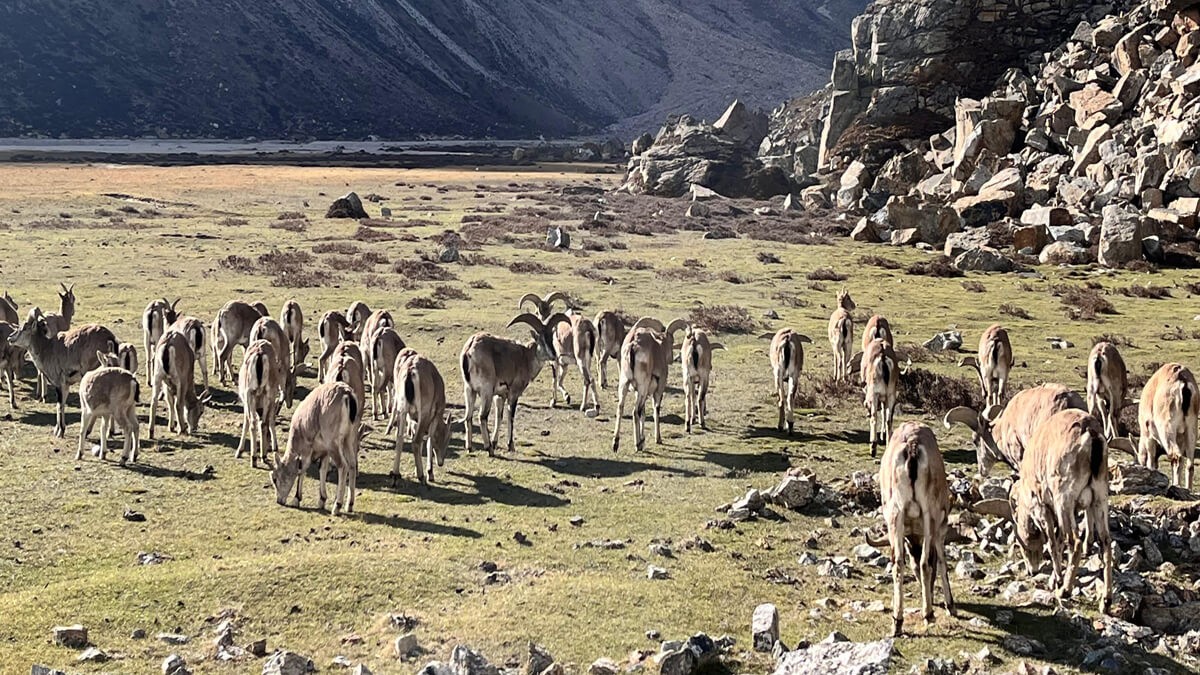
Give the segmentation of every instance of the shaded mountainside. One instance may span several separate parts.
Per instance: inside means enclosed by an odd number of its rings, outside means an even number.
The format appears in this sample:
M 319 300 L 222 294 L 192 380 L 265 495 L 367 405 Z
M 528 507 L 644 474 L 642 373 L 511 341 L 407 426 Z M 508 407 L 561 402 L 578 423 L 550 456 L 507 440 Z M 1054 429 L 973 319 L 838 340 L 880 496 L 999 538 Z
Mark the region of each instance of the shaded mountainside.
M 471 0 L 205 0 L 9 0 L 0 11 L 0 136 L 37 133 L 83 137 L 164 133 L 187 136 L 335 137 L 441 135 L 556 135 L 591 132 L 611 126 L 624 133 L 657 127 L 666 114 L 685 111 L 713 117 L 734 97 L 767 107 L 824 82 L 833 53 L 849 44 L 849 21 L 866 3 L 862 0 L 507 0 L 501 4 Z

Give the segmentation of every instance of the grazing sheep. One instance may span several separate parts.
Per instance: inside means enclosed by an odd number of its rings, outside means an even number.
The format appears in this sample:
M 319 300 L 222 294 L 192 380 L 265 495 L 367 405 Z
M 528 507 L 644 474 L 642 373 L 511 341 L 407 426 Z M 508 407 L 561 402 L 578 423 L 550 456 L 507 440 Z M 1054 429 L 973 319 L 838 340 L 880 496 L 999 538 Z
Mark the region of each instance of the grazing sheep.
M 176 321 L 178 315 L 177 306 L 182 298 L 177 298 L 173 303 L 164 298 L 160 298 L 151 301 L 144 310 L 142 320 L 145 354 L 152 355 L 155 346 L 168 327 Z M 146 382 L 150 384 L 153 372 L 152 364 L 148 360 L 147 365 Z
M 325 378 L 326 365 L 338 344 L 344 341 L 354 341 L 352 327 L 345 314 L 337 310 L 331 310 L 323 314 L 318 324 L 318 332 L 322 347 L 322 351 L 318 359 L 318 380 L 324 382 Z
M 331 357 L 325 375 L 324 383 L 343 382 L 350 386 L 355 395 L 356 401 L 363 402 L 365 398 L 365 381 L 364 360 L 362 352 L 358 344 L 354 342 L 342 342 L 335 349 Z M 358 409 L 361 415 L 363 411 L 361 402 Z M 361 418 L 355 418 L 355 424 L 361 422 Z
M 281 389 L 279 393 L 281 401 L 291 408 L 295 385 L 294 371 L 291 361 L 291 347 L 283 327 L 271 317 L 265 316 L 257 320 L 250 331 L 250 341 L 261 340 L 267 340 L 272 344 L 274 360 L 272 365 L 273 373 L 273 379 L 279 384 Z
M 997 324 L 989 327 L 981 336 L 978 351 L 978 357 L 966 357 L 959 363 L 960 367 L 972 367 L 977 373 L 979 378 L 985 405 L 1002 405 L 1005 398 L 1009 373 L 1014 364 L 1013 352 L 1008 333 L 1001 325 Z
M 344 499 L 346 513 L 353 513 L 358 467 L 358 455 L 361 439 L 369 429 L 360 429 L 356 421 L 361 415 L 359 405 L 349 385 L 338 382 L 320 384 L 298 405 L 292 417 L 288 435 L 287 451 L 271 471 L 271 481 L 276 490 L 277 503 L 284 506 L 294 485 L 295 493 L 290 505 L 298 508 L 301 502 L 303 475 L 313 461 L 320 461 L 318 510 L 324 510 L 327 498 L 325 484 L 329 465 L 338 469 L 338 483 L 333 510 L 335 516 L 341 512 Z
M 530 303 L 534 305 L 539 319 L 546 322 L 553 312 L 553 302 L 560 301 L 569 306 L 570 298 L 567 294 L 560 291 L 554 291 L 541 298 L 533 293 L 528 293 L 521 298 L 518 303 L 517 311 L 524 311 L 524 307 L 526 303 Z
M 250 331 L 259 318 L 269 315 L 269 311 L 261 302 L 249 303 L 238 300 L 228 301 L 219 311 L 211 327 L 212 337 L 212 347 L 215 361 L 214 368 L 222 384 L 234 379 L 232 355 L 237 346 L 247 347 L 250 341 Z
M 198 431 L 200 419 L 204 411 L 204 404 L 209 400 L 208 396 L 200 397 L 196 396 L 194 383 L 195 355 L 188 339 L 180 332 L 166 331 L 156 346 L 152 362 L 154 373 L 152 380 L 151 408 L 149 419 L 149 438 L 155 439 L 156 411 L 159 399 L 165 397 L 168 415 L 168 428 L 182 435 L 194 434 Z
M 393 377 L 398 356 L 406 347 L 404 341 L 391 326 L 379 326 L 370 336 L 368 342 L 367 359 L 370 365 L 368 373 L 372 392 L 372 418 L 377 419 L 395 406 L 395 384 Z
M 372 313 L 369 307 L 364 303 L 360 301 L 355 301 L 350 304 L 346 311 L 345 316 L 351 327 L 350 332 L 352 336 L 350 339 L 356 342 L 361 342 L 363 338 L 365 326 L 368 319 Z
M 865 325 L 862 337 L 862 351 L 865 353 L 871 342 L 876 339 L 880 339 L 888 345 L 893 347 L 895 346 L 892 332 L 888 319 L 878 314 L 873 314 Z
M 1197 435 L 1197 420 L 1200 413 L 1200 395 L 1195 378 L 1189 369 L 1179 363 L 1167 363 L 1160 367 L 1145 385 L 1141 394 L 1138 417 L 1141 434 L 1137 451 L 1140 463 L 1157 471 L 1159 454 L 1165 454 L 1171 466 L 1171 484 L 1192 490 L 1194 467 L 1194 453 Z
M 861 376 L 864 383 L 864 403 L 870 418 L 870 434 L 871 456 L 875 457 L 880 440 L 886 445 L 891 438 L 896 404 L 899 375 L 898 361 L 891 344 L 877 337 L 867 345 L 861 363 Z
M 15 326 L 20 324 L 20 316 L 18 312 L 18 305 L 6 290 L 0 297 L 0 322 L 7 323 Z
M 914 571 L 921 586 L 924 618 L 927 625 L 933 621 L 934 576 L 940 578 L 947 611 L 953 617 L 956 611 L 948 576 L 945 539 L 949 525 L 950 495 L 944 462 L 934 434 L 927 426 L 912 421 L 904 423 L 889 441 L 882 459 L 879 475 L 883 517 L 887 527 L 887 540 L 874 540 L 868 535 L 868 543 L 879 548 L 890 548 L 893 574 L 893 636 L 901 636 L 903 623 L 903 582 L 906 554 L 911 554 Z
M 281 310 L 279 322 L 284 330 L 291 348 L 293 371 L 298 376 L 304 360 L 309 352 L 309 342 L 303 338 L 304 316 L 301 306 L 295 299 L 287 300 Z
M 849 380 L 851 373 L 851 361 L 853 346 L 854 325 L 851 313 L 856 307 L 847 290 L 842 288 L 837 295 L 838 306 L 831 315 L 828 328 L 828 336 L 834 356 L 834 378 L 839 381 Z
M 278 449 L 275 422 L 282 385 L 278 378 L 276 348 L 268 339 L 253 340 L 246 350 L 239 374 L 238 391 L 243 407 L 243 422 L 235 458 L 240 459 L 247 436 L 249 436 L 252 466 L 257 468 L 257 460 L 261 456 L 265 464 L 269 464 L 267 450 L 268 442 L 274 459 L 278 459 Z
M 10 343 L 10 338 L 17 330 L 15 325 L 0 321 L 0 374 L 4 375 L 8 385 L 10 407 L 15 410 L 17 406 L 15 396 L 15 386 L 16 378 L 25 359 L 26 353 L 25 349 Z
M 708 333 L 701 329 L 695 329 L 689 325 L 680 348 L 680 355 L 686 407 L 685 424 L 687 432 L 691 433 L 694 424 L 698 423 L 701 429 L 706 429 L 707 397 L 712 368 L 713 350 L 725 348 L 722 344 L 710 341 Z
M 65 406 L 70 384 L 79 381 L 85 373 L 99 367 L 98 352 L 115 352 L 118 347 L 117 339 L 109 329 L 95 324 L 82 326 L 67 332 L 51 333 L 44 316 L 39 308 L 33 307 L 18 330 L 8 337 L 9 343 L 25 349 L 39 370 L 55 389 L 57 398 L 57 412 L 54 436 L 61 438 L 65 435 Z
M 207 356 L 208 350 L 205 341 L 205 327 L 201 320 L 192 316 L 179 316 L 165 328 L 167 332 L 177 332 L 185 336 L 195 355 L 200 368 L 205 395 L 210 392 L 207 364 Z
M 80 382 L 79 395 L 81 411 L 81 423 L 76 462 L 82 459 L 86 438 L 91 432 L 97 417 L 102 420 L 99 457 L 102 462 L 106 457 L 110 432 L 114 423 L 121 428 L 124 435 L 124 446 L 120 462 L 122 466 L 128 461 L 136 462 L 140 444 L 138 436 L 139 424 L 136 411 L 140 388 L 137 378 L 132 371 L 118 367 L 102 366 L 85 374 Z M 97 354 L 98 360 L 104 360 L 106 355 L 102 352 Z
M 60 313 L 48 313 L 44 315 L 47 325 L 50 335 L 68 331 L 74 316 L 76 297 L 73 292 L 74 283 L 69 288 L 60 282 Z M 47 381 L 45 375 L 39 370 L 37 384 L 37 396 L 42 402 L 47 402 Z
M 413 430 L 411 445 L 418 479 L 423 487 L 434 480 L 434 461 L 440 468 L 443 464 L 450 437 L 450 420 L 447 412 L 444 381 L 435 365 L 425 357 L 413 352 L 396 361 L 393 381 L 399 394 L 394 399 L 392 416 L 396 418 L 395 455 L 392 476 L 393 487 L 397 484 L 405 432 L 412 426 Z
M 1116 346 L 1106 340 L 1095 344 L 1088 358 L 1087 403 L 1089 412 L 1104 423 L 1106 436 L 1109 440 L 1118 436 L 1118 421 L 1121 409 L 1125 406 L 1127 385 L 1127 368 Z

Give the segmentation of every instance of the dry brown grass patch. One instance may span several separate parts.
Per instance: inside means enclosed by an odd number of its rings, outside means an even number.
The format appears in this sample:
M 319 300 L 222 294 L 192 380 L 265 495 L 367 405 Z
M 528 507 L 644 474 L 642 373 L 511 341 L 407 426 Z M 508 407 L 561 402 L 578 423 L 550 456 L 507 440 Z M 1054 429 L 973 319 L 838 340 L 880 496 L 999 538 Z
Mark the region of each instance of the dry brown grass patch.
M 557 272 L 554 268 L 539 262 L 529 260 L 513 261 L 508 266 L 509 271 L 515 274 L 539 274 L 544 275 L 553 274 Z
M 964 276 L 963 272 L 954 267 L 951 260 L 946 256 L 941 255 L 931 260 L 914 263 L 908 266 L 905 271 L 909 275 L 929 276 L 945 278 L 955 278 Z
M 398 238 L 397 236 L 389 232 L 380 231 L 360 224 L 351 238 L 357 241 L 366 242 L 377 242 L 392 241 Z
M 415 297 L 408 300 L 405 304 L 405 309 L 445 309 L 445 304 L 440 300 L 430 297 Z
M 757 323 L 746 308 L 734 305 L 713 305 L 693 308 L 686 319 L 695 326 L 714 333 L 732 333 L 739 334 L 750 333 L 757 327 Z
M 1005 315 L 1021 319 L 1030 320 L 1033 318 L 1028 311 L 1021 307 L 1010 303 L 1003 303 L 998 308 L 999 313 Z
M 455 274 L 433 262 L 423 260 L 399 259 L 392 264 L 392 272 L 414 281 L 449 281 L 458 279 Z

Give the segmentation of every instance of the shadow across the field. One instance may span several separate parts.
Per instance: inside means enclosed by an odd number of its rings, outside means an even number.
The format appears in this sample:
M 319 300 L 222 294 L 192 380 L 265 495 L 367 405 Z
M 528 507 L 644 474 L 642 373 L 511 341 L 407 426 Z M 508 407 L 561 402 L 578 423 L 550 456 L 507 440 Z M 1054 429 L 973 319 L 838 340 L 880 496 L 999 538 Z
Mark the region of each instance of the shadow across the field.
M 672 474 L 683 477 L 692 477 L 700 475 L 696 472 L 655 462 L 599 457 L 544 457 L 534 460 L 519 459 L 515 461 L 536 463 L 556 473 L 593 478 L 613 478 L 630 476 L 642 472 L 652 471 Z M 655 445 L 652 438 L 647 438 L 647 450 L 641 453 L 636 453 L 632 436 L 627 440 L 629 451 L 621 450 L 640 458 L 650 458 L 658 456 L 651 447 Z
M 742 440 L 765 439 L 771 439 L 801 443 L 805 443 L 818 441 L 832 443 L 844 443 L 868 445 L 870 440 L 869 431 L 865 429 L 845 429 L 833 432 L 815 433 L 808 433 L 803 427 L 804 423 L 797 419 L 794 432 L 790 435 L 786 431 L 780 431 L 773 426 L 758 426 L 745 428 L 739 435 Z
M 440 535 L 478 539 L 484 537 L 480 532 L 467 528 L 451 525 L 410 519 L 397 515 L 386 516 L 373 513 L 357 511 L 349 517 L 357 518 L 368 525 L 382 525 L 398 529 L 435 535 Z

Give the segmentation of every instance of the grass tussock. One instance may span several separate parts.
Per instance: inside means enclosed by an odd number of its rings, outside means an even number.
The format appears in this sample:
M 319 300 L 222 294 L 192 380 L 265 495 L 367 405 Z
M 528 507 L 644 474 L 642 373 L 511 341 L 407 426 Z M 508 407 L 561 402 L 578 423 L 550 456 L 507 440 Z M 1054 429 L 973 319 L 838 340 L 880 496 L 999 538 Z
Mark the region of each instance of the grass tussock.
M 389 232 L 382 231 L 365 226 L 360 224 L 352 236 L 353 239 L 357 241 L 371 243 L 397 240 L 397 236 Z
M 877 255 L 863 255 L 858 260 L 859 265 L 870 266 L 888 270 L 898 270 L 903 268 L 902 264 L 892 259 Z
M 268 225 L 272 229 L 278 229 L 294 233 L 300 233 L 305 231 L 308 226 L 308 221 L 301 219 L 290 219 L 286 220 L 279 220 L 273 221 Z
M 805 278 L 810 281 L 817 281 L 840 282 L 844 281 L 848 279 L 847 275 L 838 272 L 828 267 L 814 269 L 806 274 Z
M 898 398 L 901 405 L 916 408 L 928 414 L 941 415 L 957 406 L 967 406 L 978 409 L 981 402 L 979 388 L 977 380 L 938 374 L 919 368 L 913 368 L 901 373 L 898 389 Z
M 704 270 L 699 268 L 682 267 L 678 268 L 659 269 L 655 272 L 655 276 L 659 279 L 667 281 L 689 283 L 698 283 L 712 281 L 713 275 Z
M 913 263 L 906 268 L 905 273 L 910 275 L 938 277 L 941 278 L 956 278 L 964 276 L 963 272 L 954 267 L 950 258 L 941 255 L 931 260 Z
M 553 274 L 557 272 L 554 268 L 539 262 L 529 260 L 513 261 L 508 266 L 509 271 L 515 274 L 535 274 L 544 275 Z
M 457 276 L 438 264 L 425 260 L 401 259 L 392 263 L 392 272 L 414 281 L 449 281 L 456 280 Z
M 757 328 L 757 323 L 746 308 L 734 305 L 713 305 L 693 308 L 686 319 L 696 327 L 715 333 L 747 334 L 753 331 Z
M 1098 320 L 1100 315 L 1112 315 L 1117 313 L 1115 307 L 1096 289 L 1083 286 L 1077 286 L 1065 284 L 1061 284 L 1051 287 L 1051 295 L 1059 298 L 1069 319 L 1080 321 L 1093 321 Z
M 650 270 L 655 268 L 652 264 L 638 259 L 618 259 L 599 260 L 593 263 L 592 267 L 599 270 L 629 269 L 630 270 Z
M 484 290 L 489 290 L 494 288 L 488 281 L 483 279 L 473 280 L 468 284 L 470 288 Z
M 575 274 L 589 280 L 605 284 L 610 284 L 615 283 L 616 278 L 592 267 L 586 268 L 576 268 Z
M 460 253 L 459 263 L 465 266 L 480 266 L 507 267 L 508 264 L 498 257 L 474 253 Z
M 218 266 L 237 272 L 244 273 L 251 273 L 255 270 L 253 261 L 246 257 L 237 255 L 228 255 L 218 261 Z
M 1119 334 L 1103 333 L 1092 338 L 1092 346 L 1101 342 L 1108 342 L 1119 348 L 1128 348 L 1135 349 L 1136 345 L 1132 339 L 1124 335 Z
M 962 287 L 966 292 L 979 293 L 985 293 L 987 289 L 981 282 L 974 280 L 965 280 L 960 283 Z
M 794 308 L 803 308 L 809 306 L 809 302 L 798 295 L 794 293 L 781 291 L 774 294 L 771 298 L 786 306 Z
M 1148 299 L 1161 299 L 1171 297 L 1171 291 L 1168 287 L 1152 284 L 1141 285 L 1134 284 L 1129 286 L 1113 289 L 1123 296 L 1130 297 Z
M 1031 320 L 1033 318 L 1027 310 L 1017 305 L 1010 303 L 1003 303 L 997 308 L 1000 314 L 1026 320 Z
M 767 251 L 761 251 L 756 254 L 756 258 L 760 263 L 767 264 L 781 264 L 782 260 L 775 254 Z
M 228 227 L 242 227 L 248 225 L 249 221 L 244 218 L 234 217 L 226 217 L 216 222 L 217 226 Z M 133 207 L 122 207 L 118 210 L 123 210 L 126 208 L 132 209 L 135 214 L 137 213 L 137 209 Z
M 286 211 L 278 214 L 276 219 L 280 221 L 295 220 L 305 220 L 306 216 L 303 212 L 297 211 Z
M 271 286 L 287 288 L 320 288 L 334 283 L 336 277 L 321 269 L 304 268 L 284 270 L 271 279 Z
M 405 303 L 405 309 L 423 309 L 428 310 L 439 309 L 445 309 L 445 305 L 443 301 L 432 297 L 413 297 Z
M 355 244 L 347 241 L 331 241 L 317 243 L 312 246 L 312 252 L 318 254 L 330 254 L 353 255 L 360 253 L 362 249 Z
M 446 285 L 439 285 L 434 288 L 432 295 L 433 298 L 440 301 L 465 301 L 470 299 L 469 295 L 457 287 Z
M 733 284 L 738 285 L 749 283 L 752 282 L 750 278 L 746 277 L 735 271 L 731 270 L 726 270 L 721 272 L 718 276 L 720 280 Z

